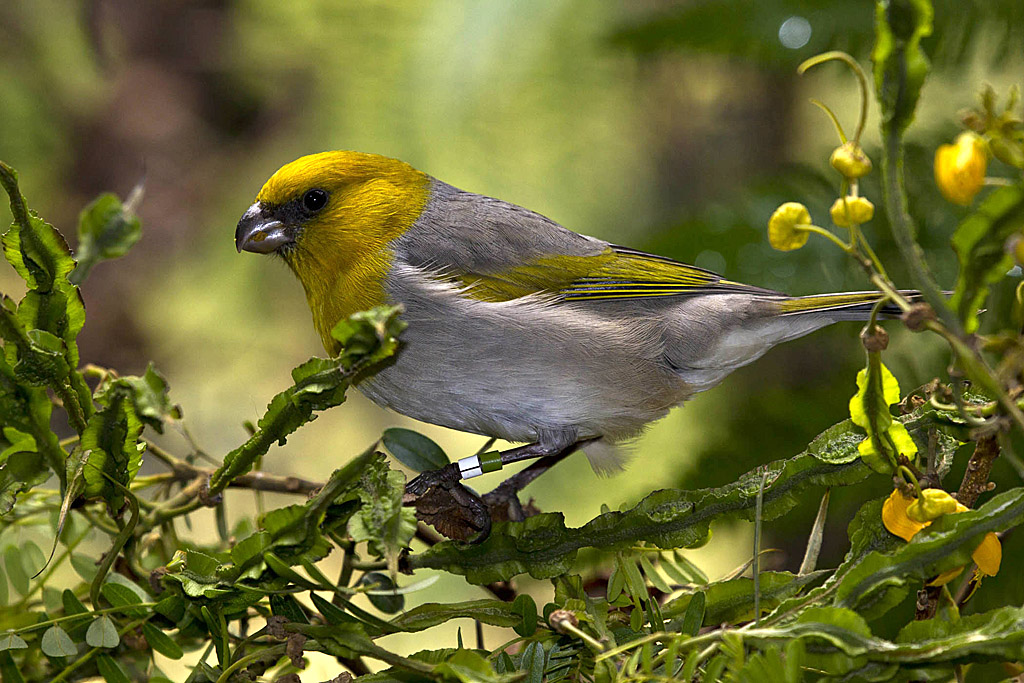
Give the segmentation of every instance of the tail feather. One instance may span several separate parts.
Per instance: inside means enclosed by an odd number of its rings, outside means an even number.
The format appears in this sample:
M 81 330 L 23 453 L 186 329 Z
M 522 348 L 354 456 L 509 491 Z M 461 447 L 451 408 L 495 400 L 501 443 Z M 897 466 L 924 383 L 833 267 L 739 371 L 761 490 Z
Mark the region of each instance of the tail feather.
M 876 291 L 815 295 L 789 298 L 779 303 L 780 315 L 785 316 L 799 315 L 811 313 L 832 313 L 835 320 L 867 320 L 873 308 L 883 296 Z M 881 316 L 888 318 L 899 317 L 902 312 L 898 306 L 888 303 L 880 309 Z M 912 301 L 920 300 L 920 293 L 914 290 L 900 290 L 900 294 Z

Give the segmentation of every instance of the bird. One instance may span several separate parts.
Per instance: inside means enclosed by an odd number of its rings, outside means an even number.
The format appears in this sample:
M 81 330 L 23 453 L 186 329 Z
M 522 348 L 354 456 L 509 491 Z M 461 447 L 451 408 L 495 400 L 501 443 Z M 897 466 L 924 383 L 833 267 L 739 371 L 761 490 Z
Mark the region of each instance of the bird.
M 513 494 L 549 466 L 582 447 L 598 472 L 619 468 L 623 445 L 673 408 L 780 344 L 841 320 L 866 320 L 881 296 L 878 292 L 854 292 L 792 297 L 772 290 L 733 281 L 702 268 L 574 232 L 536 212 L 496 198 L 461 190 L 393 158 L 354 151 L 330 151 L 304 156 L 281 167 L 267 180 L 236 226 L 236 250 L 281 256 L 303 286 L 315 327 L 328 354 L 340 349 L 330 330 L 347 315 L 382 304 L 401 304 L 408 327 L 395 362 L 356 386 L 375 403 L 421 421 L 525 445 L 463 458 L 440 474 L 425 473 L 409 484 L 419 495 L 433 486 L 453 487 L 459 482 L 521 460 L 540 459 L 504 489 Z

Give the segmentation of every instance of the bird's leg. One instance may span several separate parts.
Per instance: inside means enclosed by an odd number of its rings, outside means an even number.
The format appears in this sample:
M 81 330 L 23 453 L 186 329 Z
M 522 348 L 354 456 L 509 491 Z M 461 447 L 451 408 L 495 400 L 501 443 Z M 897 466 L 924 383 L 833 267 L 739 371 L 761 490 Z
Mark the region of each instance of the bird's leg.
M 467 457 L 437 470 L 423 472 L 406 485 L 406 505 L 415 505 L 418 518 L 435 526 L 447 536 L 467 540 L 474 535 L 473 542 L 481 542 L 490 533 L 491 513 L 496 513 L 499 519 L 521 520 L 525 516 L 516 494 L 545 471 L 586 443 L 559 439 L 546 442 L 539 442 L 501 452 L 493 451 Z M 501 469 L 504 465 L 537 458 L 537 462 L 507 479 L 482 499 L 462 485 L 460 481 Z
M 508 478 L 488 493 L 483 496 L 483 502 L 487 505 L 492 517 L 514 521 L 522 521 L 526 516 L 517 495 L 520 491 L 542 474 L 566 457 L 580 448 L 585 442 L 578 442 L 555 452 L 544 455 L 538 460 L 526 468 Z M 509 456 L 517 458 L 508 462 L 526 459 L 518 454 L 513 455 L 513 451 L 508 451 Z

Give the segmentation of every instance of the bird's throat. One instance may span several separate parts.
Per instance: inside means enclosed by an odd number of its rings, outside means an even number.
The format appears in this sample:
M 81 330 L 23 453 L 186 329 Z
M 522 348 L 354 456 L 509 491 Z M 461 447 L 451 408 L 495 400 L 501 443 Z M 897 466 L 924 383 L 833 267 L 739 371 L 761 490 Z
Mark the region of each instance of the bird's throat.
M 339 349 L 339 344 L 330 333 L 337 322 L 355 313 L 385 303 L 384 279 L 390 264 L 390 253 L 378 253 L 375 258 L 353 259 L 324 259 L 325 254 L 314 255 L 297 252 L 288 262 L 303 286 L 316 329 L 327 352 L 333 356 Z

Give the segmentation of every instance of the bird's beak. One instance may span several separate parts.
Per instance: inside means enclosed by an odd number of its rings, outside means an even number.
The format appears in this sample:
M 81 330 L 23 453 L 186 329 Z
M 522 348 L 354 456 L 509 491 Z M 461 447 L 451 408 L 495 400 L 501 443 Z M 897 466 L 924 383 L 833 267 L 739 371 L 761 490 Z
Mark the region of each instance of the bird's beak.
M 261 202 L 256 202 L 244 213 L 237 226 L 235 236 L 236 247 L 239 252 L 246 251 L 264 254 L 274 252 L 282 246 L 293 241 L 292 233 L 283 222 L 267 214 Z

